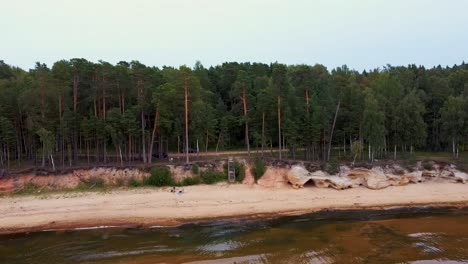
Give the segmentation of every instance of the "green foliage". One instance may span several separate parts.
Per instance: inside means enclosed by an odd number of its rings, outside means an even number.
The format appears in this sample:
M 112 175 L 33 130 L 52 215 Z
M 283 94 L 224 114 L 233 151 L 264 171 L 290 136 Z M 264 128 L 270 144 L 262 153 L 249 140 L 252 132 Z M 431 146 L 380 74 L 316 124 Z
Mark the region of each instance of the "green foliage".
M 204 171 L 200 173 L 200 177 L 204 183 L 209 184 L 213 184 L 218 182 L 227 180 L 227 177 L 225 173 L 217 171 Z
M 424 123 L 423 116 L 425 113 L 425 108 L 418 95 L 415 91 L 412 91 L 403 98 L 400 102 L 395 113 L 395 117 L 397 128 L 396 132 L 398 136 L 399 142 L 401 144 L 405 144 L 409 147 L 422 144 L 426 138 L 427 134 L 426 129 L 426 124 Z
M 249 142 L 252 148 L 264 149 L 263 157 L 284 142 L 289 151 L 288 159 L 325 160 L 328 152 L 328 143 L 349 148 L 353 140 L 361 139 L 361 150 L 351 152 L 356 159 L 365 147 L 371 146 L 373 156 L 384 158 L 384 150 L 410 151 L 414 149 L 432 151 L 463 151 L 468 144 L 468 68 L 466 63 L 450 67 L 392 66 L 361 72 L 343 66 L 328 70 L 324 65 L 296 65 L 229 62 L 207 68 L 197 62 L 195 67 L 157 67 L 147 66 L 137 61 L 122 61 L 114 65 L 104 61 L 95 62 L 74 58 L 55 62 L 50 68 L 43 63 L 38 63 L 28 72 L 0 61 L 0 166 L 8 168 L 13 164 L 30 164 L 42 156 L 42 165 L 47 166 L 57 163 L 65 167 L 84 163 L 84 152 L 88 162 L 97 164 L 127 160 L 131 163 L 141 162 L 138 153 L 143 153 L 141 142 L 153 141 L 152 128 L 156 126 L 153 150 L 170 152 L 182 150 L 185 136 L 185 87 L 187 91 L 189 147 L 211 150 L 239 149 Z M 341 102 L 333 134 L 331 130 L 337 102 Z M 157 184 L 155 179 L 147 178 L 146 183 Z M 192 169 L 195 175 L 200 174 L 195 165 Z M 304 149 L 305 155 L 294 155 Z M 145 153 L 151 148 L 145 143 Z M 244 177 L 237 174 L 237 181 Z M 236 168 L 238 173 L 244 170 Z
M 251 169 L 251 171 L 254 177 L 255 181 L 255 182 L 262 177 L 266 170 L 266 166 L 265 165 L 261 159 L 255 159 L 253 165 L 253 166 Z
M 432 170 L 433 168 L 433 166 L 431 162 L 427 160 L 424 160 L 422 163 L 423 168 L 426 170 Z
M 363 123 L 363 128 L 364 134 L 371 149 L 372 156 L 370 158 L 372 161 L 375 152 L 381 150 L 384 142 L 385 130 L 384 121 L 385 121 L 383 113 L 379 107 L 378 103 L 373 94 L 371 90 L 367 90 L 365 101 Z
M 89 187 L 90 186 L 86 186 L 88 185 L 82 182 L 80 182 L 76 187 L 70 190 L 71 191 L 75 191 L 79 192 L 88 191 L 90 190 Z
M 200 174 L 199 173 L 199 166 L 197 164 L 193 164 L 191 169 L 193 174 L 196 175 Z
M 137 180 L 136 178 L 132 177 L 131 177 L 128 182 L 128 186 L 131 187 L 133 187 L 134 188 L 143 186 L 143 183 Z
M 468 134 L 468 115 L 467 104 L 461 96 L 457 97 L 449 96 L 440 111 L 441 113 L 442 131 L 448 142 L 452 141 L 456 145 L 462 138 Z
M 169 170 L 165 167 L 156 167 L 151 169 L 151 174 L 149 177 L 145 177 L 143 180 L 143 185 L 156 186 L 167 186 L 174 185 L 174 181 Z
M 9 144 L 13 143 L 15 138 L 14 129 L 13 124 L 12 126 L 11 121 L 4 117 L 0 116 L 0 142 L 11 143 Z
M 337 174 L 339 171 L 339 163 L 337 159 L 332 159 L 328 162 L 322 163 L 320 167 L 322 168 L 320 169 L 330 174 Z
M 125 180 L 122 178 L 117 178 L 116 182 L 116 186 L 121 187 L 125 185 Z
M 353 156 L 353 162 L 355 162 L 356 158 L 360 156 L 363 149 L 361 142 L 358 140 L 354 140 L 351 147 L 351 151 Z
M 245 166 L 244 164 L 237 161 L 234 161 L 233 164 L 235 172 L 236 181 L 241 182 L 242 182 L 245 177 Z M 228 165 L 226 162 L 223 167 L 223 169 L 226 176 L 228 173 Z
M 19 190 L 15 191 L 15 194 L 19 194 L 24 195 L 34 194 L 38 192 L 38 188 L 34 183 L 30 182 L 28 182 Z
M 104 179 L 94 176 L 88 179 L 84 180 L 83 183 L 86 187 L 90 189 L 93 188 L 101 188 L 105 187 L 105 183 Z
M 196 185 L 201 183 L 201 178 L 199 177 L 186 177 L 188 178 L 184 178 L 179 184 L 181 186 L 185 186 Z

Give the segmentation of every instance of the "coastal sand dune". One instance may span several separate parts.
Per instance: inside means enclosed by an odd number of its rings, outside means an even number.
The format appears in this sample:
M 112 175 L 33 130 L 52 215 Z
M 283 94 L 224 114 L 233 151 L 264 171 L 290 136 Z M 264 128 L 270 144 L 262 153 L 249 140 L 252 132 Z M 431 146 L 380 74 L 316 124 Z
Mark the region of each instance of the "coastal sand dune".
M 376 190 L 372 190 L 361 187 L 343 190 L 325 189 L 310 186 L 296 190 L 289 188 L 268 188 L 257 185 L 229 184 L 191 186 L 184 188 L 185 193 L 180 195 L 169 192 L 169 188 L 150 188 L 112 191 L 107 193 L 97 192 L 8 197 L 0 198 L 0 233 L 8 233 L 52 229 L 66 229 L 98 226 L 131 225 L 173 225 L 191 221 L 219 218 L 254 217 L 281 215 L 311 212 L 324 209 L 347 209 L 376 208 L 395 206 L 457 204 L 461 205 L 468 204 L 468 186 L 463 184 L 429 182 Z

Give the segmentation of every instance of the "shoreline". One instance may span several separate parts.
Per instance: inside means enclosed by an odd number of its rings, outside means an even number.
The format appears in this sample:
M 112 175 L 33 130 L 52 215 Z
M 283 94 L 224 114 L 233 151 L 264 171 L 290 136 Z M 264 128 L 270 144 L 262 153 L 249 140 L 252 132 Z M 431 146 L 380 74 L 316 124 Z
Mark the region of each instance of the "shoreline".
M 232 221 L 267 219 L 326 211 L 357 210 L 384 210 L 396 208 L 441 207 L 451 207 L 460 208 L 468 205 L 468 187 L 464 184 L 429 182 L 387 188 L 382 190 L 372 190 L 365 188 L 356 188 L 343 190 L 325 189 L 310 187 L 295 190 L 290 187 L 268 188 L 255 185 L 229 184 L 204 185 L 185 187 L 186 194 L 178 195 L 169 192 L 169 188 L 153 188 L 122 190 L 115 190 L 108 193 L 93 192 L 52 194 L 0 198 L 0 234 L 9 234 L 45 231 L 74 230 L 111 227 L 116 228 L 138 227 L 151 228 L 176 226 L 191 223 L 198 223 L 221 220 Z

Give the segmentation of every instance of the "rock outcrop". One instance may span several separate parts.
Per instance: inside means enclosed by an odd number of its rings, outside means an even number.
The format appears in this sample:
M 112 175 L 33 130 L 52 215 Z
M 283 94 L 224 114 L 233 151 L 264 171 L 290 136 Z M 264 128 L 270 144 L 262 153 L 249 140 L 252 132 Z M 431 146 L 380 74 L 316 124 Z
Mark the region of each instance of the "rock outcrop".
M 322 188 L 326 188 L 330 187 L 338 190 L 362 186 L 376 190 L 386 188 L 390 186 L 402 186 L 411 183 L 419 183 L 428 180 L 433 180 L 468 183 L 468 174 L 457 170 L 454 166 L 448 167 L 437 166 L 435 171 L 417 171 L 409 172 L 397 165 L 390 167 L 383 168 L 379 167 L 372 167 L 371 169 L 363 168 L 359 168 L 351 169 L 341 165 L 338 175 L 329 175 L 328 173 L 321 171 L 310 172 L 300 165 L 295 165 L 288 171 L 287 176 L 288 181 L 294 189 L 303 187 L 306 183 L 311 181 L 317 187 Z
M 294 166 L 288 171 L 287 176 L 288 181 L 292 184 L 293 188 L 299 188 L 305 185 L 305 183 L 313 179 L 312 178 L 309 174 L 311 173 L 301 166 Z
M 464 172 L 458 171 L 454 171 L 453 174 L 454 174 L 454 178 L 457 182 L 466 183 L 468 182 L 468 174 Z
M 288 168 L 280 168 L 269 166 L 268 166 L 265 172 L 261 178 L 257 181 L 257 185 L 258 184 L 265 187 L 273 187 L 277 188 L 287 186 L 288 183 L 287 174 L 289 170 Z
M 322 171 L 318 171 L 311 173 L 301 166 L 296 165 L 289 170 L 287 174 L 288 181 L 292 184 L 293 188 L 300 188 L 304 186 L 308 181 L 312 181 L 314 185 L 320 188 L 324 188 L 331 187 L 337 189 L 344 189 L 352 187 L 355 183 L 351 180 L 349 178 L 337 176 L 332 176 Z
M 255 179 L 253 175 L 251 170 L 251 166 L 247 163 L 245 163 L 245 176 L 242 182 L 244 184 L 251 185 L 255 184 Z

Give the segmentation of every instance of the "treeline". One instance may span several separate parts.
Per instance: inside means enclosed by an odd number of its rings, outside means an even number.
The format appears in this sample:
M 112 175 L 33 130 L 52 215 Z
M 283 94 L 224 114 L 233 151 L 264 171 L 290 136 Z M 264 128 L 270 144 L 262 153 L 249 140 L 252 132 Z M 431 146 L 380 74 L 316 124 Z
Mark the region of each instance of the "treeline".
M 414 149 L 433 151 L 450 150 L 456 155 L 468 143 L 468 65 L 464 63 L 450 67 L 436 67 L 429 69 L 419 66 L 396 67 L 390 66 L 366 72 L 354 71 L 345 66 L 329 70 L 322 65 L 293 65 L 231 62 L 208 68 L 197 62 L 194 67 L 150 67 L 136 61 L 113 64 L 102 61 L 95 63 L 83 59 L 59 60 L 50 67 L 39 62 L 28 72 L 0 61 L 0 158 L 3 168 L 26 161 L 45 166 L 71 166 L 77 162 L 100 163 L 108 162 L 111 156 L 122 163 L 137 161 L 152 162 L 152 154 L 170 151 L 186 151 L 193 149 L 204 151 L 240 148 L 265 152 L 274 149 L 288 149 L 279 158 L 315 160 L 329 160 L 333 152 L 349 156 L 364 152 L 369 159 L 380 157 L 396 157 L 397 152 L 410 152 Z

